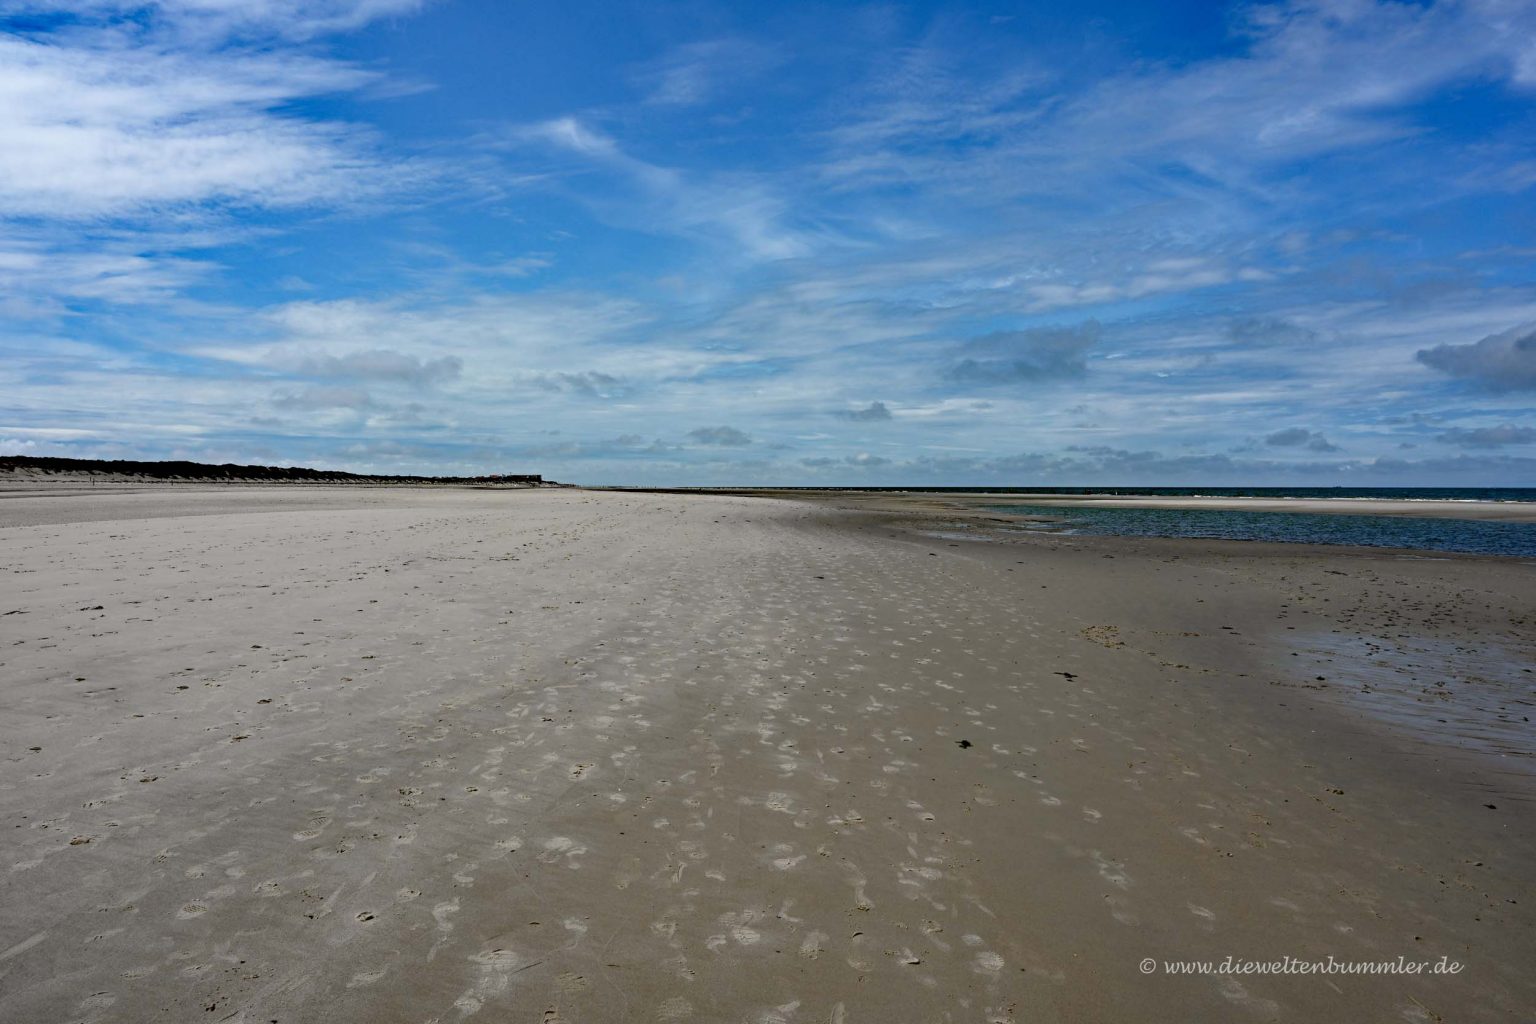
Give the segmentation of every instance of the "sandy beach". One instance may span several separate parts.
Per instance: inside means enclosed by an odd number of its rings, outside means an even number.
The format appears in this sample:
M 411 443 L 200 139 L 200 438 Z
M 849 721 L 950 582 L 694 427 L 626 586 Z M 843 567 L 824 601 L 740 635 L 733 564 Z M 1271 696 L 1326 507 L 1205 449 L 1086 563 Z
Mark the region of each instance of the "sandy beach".
M 1023 535 L 974 541 L 936 535 L 934 509 L 880 498 L 815 502 L 733 495 L 269 486 L 17 494 L 0 501 L 0 803 L 7 826 L 0 854 L 0 1021 L 458 1022 L 737 1021 L 831 1024 L 949 1021 L 1515 1021 L 1536 1011 L 1536 759 L 1531 758 L 1536 566 L 1527 561 L 1245 543 Z M 1428 964 L 1419 974 L 1220 973 L 1226 960 Z

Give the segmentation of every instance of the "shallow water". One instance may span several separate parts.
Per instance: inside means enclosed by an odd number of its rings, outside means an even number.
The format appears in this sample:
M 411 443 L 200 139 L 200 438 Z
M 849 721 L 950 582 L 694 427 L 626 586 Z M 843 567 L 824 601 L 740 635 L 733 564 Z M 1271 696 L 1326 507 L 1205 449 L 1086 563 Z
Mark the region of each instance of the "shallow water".
M 1340 633 L 1289 635 L 1308 671 L 1322 680 L 1311 690 L 1322 699 L 1356 708 L 1391 727 L 1435 742 L 1505 757 L 1516 771 L 1536 772 L 1536 675 L 1529 660 L 1515 652 L 1485 643 L 1419 637 L 1396 639 Z
M 1037 518 L 1032 528 L 1082 534 L 1205 538 L 1419 549 L 1536 558 L 1536 523 L 1367 515 L 1212 509 L 1106 508 L 1001 503 L 987 506 L 996 511 Z

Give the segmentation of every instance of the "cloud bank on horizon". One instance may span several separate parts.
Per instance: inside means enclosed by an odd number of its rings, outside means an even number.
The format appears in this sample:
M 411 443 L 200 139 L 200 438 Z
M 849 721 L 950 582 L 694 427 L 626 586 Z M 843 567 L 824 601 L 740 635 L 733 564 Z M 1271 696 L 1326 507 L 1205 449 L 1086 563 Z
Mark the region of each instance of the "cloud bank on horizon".
M 497 4 L 464 0 L 0 0 L 0 454 L 306 464 L 368 472 L 531 472 L 591 484 L 1331 484 L 1536 486 L 1536 6 L 1523 1 L 1028 4 Z

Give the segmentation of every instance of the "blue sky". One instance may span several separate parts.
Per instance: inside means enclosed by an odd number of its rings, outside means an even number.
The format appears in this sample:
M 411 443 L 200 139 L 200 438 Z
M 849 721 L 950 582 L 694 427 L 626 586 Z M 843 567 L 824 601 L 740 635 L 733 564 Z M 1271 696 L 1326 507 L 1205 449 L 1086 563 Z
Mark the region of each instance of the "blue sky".
M 1103 3 L 480 3 L 463 0 L 224 0 L 0 2 L 0 454 L 189 459 L 435 473 L 529 471 L 585 483 L 1536 485 L 1536 3 Z

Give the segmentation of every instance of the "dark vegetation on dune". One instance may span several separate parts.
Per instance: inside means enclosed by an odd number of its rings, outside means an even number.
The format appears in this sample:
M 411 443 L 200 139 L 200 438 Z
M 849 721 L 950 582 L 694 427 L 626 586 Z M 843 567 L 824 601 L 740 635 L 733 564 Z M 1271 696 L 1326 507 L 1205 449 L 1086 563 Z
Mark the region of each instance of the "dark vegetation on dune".
M 305 467 L 281 467 L 226 464 L 216 465 L 184 461 L 87 460 L 49 457 L 0 456 L 0 474 L 73 473 L 96 474 L 166 480 L 293 482 L 379 484 L 467 484 L 544 486 L 555 485 L 538 474 L 498 474 L 467 477 L 357 474 L 338 470 L 322 470 Z

